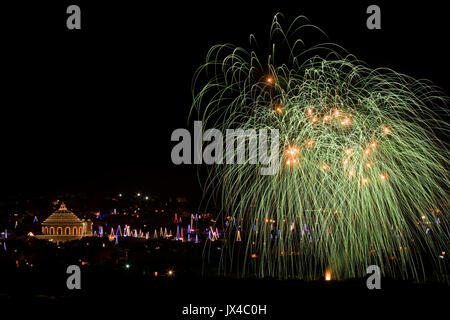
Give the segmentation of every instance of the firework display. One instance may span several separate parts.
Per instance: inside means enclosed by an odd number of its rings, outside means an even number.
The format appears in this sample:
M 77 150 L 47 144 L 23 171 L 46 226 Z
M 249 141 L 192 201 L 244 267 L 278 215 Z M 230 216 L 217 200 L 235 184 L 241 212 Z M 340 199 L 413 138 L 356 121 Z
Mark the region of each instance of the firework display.
M 269 50 L 248 50 L 228 44 L 211 47 L 206 62 L 198 71 L 194 79 L 192 116 L 197 116 L 209 127 L 225 130 L 229 128 L 279 130 L 280 144 L 279 153 L 280 165 L 275 175 L 260 175 L 260 165 L 238 164 L 211 165 L 205 188 L 212 192 L 221 207 L 221 220 L 226 226 L 220 271 L 226 273 L 235 269 L 240 276 L 317 279 L 328 272 L 336 279 L 364 276 L 369 265 L 378 265 L 386 276 L 402 279 L 425 280 L 428 268 L 436 272 L 445 267 L 437 257 L 449 250 L 448 213 L 448 146 L 445 141 L 448 133 L 446 99 L 438 89 L 425 81 L 420 81 L 388 69 L 372 69 L 333 43 L 320 43 L 309 46 L 302 36 L 323 33 L 300 16 L 287 28 L 282 27 L 279 15 L 275 15 L 270 30 Z M 252 48 L 258 45 L 253 35 L 250 39 Z

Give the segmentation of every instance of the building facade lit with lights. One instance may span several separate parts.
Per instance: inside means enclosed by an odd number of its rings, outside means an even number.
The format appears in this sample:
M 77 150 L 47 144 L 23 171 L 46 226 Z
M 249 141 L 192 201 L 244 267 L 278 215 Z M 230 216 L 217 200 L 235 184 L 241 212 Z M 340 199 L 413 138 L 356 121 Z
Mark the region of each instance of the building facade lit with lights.
M 66 205 L 62 203 L 59 209 L 50 215 L 42 224 L 42 234 L 35 237 L 52 241 L 68 241 L 81 239 L 83 237 L 88 236 L 92 236 L 92 227 L 93 223 L 90 219 L 86 220 L 78 218 L 74 213 L 67 209 Z

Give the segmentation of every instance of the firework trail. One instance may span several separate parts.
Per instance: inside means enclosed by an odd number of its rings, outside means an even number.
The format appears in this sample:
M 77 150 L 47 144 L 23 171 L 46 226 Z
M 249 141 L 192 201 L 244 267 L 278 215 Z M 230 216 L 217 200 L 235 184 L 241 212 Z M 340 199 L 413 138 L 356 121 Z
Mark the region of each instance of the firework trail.
M 221 206 L 221 218 L 227 224 L 220 271 L 226 273 L 233 270 L 242 276 L 318 279 L 329 269 L 335 278 L 364 277 L 368 265 L 377 264 L 386 276 L 405 279 L 424 280 L 428 274 L 428 263 L 436 274 L 444 272 L 437 256 L 449 251 L 448 217 L 449 155 L 445 138 L 448 134 L 446 99 L 438 89 L 429 84 L 388 69 L 371 69 L 336 44 L 320 43 L 306 47 L 301 34 L 317 33 L 323 38 L 322 32 L 304 17 L 298 17 L 285 31 L 280 22 L 281 15 L 276 15 L 271 26 L 269 54 L 259 56 L 256 50 L 247 50 L 227 44 L 214 46 L 209 50 L 206 62 L 194 76 L 192 113 L 209 126 L 224 131 L 229 128 L 254 129 L 279 129 L 281 166 L 275 175 L 262 176 L 258 165 L 239 164 L 210 166 L 205 186 Z M 256 39 L 250 36 L 251 47 L 256 46 Z

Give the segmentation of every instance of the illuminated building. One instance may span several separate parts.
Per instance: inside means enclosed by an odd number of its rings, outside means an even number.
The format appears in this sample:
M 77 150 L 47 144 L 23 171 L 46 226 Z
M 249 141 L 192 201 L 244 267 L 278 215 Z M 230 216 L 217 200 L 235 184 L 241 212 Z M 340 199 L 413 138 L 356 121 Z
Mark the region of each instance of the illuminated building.
M 87 221 L 79 219 L 74 213 L 67 209 L 65 204 L 63 202 L 59 209 L 50 215 L 42 224 L 42 235 L 35 236 L 40 239 L 45 239 L 51 241 L 68 241 L 81 239 L 83 237 L 88 236 L 92 236 L 92 223 L 89 218 Z

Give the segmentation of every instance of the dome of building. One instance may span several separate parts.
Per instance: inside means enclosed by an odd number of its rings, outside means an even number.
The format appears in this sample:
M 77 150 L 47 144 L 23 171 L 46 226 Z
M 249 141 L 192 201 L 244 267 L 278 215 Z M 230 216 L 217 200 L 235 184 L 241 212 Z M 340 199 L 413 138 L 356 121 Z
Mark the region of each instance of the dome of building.
M 80 224 L 82 223 L 80 219 L 72 212 L 68 210 L 64 202 L 63 202 L 58 210 L 56 211 L 47 218 L 43 223 L 43 225 L 56 225 L 70 223 L 76 224 Z
M 52 241 L 56 240 L 61 241 L 66 241 L 80 239 L 85 236 L 92 236 L 92 223 L 89 218 L 87 221 L 79 219 L 74 213 L 67 209 L 66 205 L 63 202 L 58 210 L 51 214 L 42 224 L 42 235 L 37 236 L 38 238 Z

